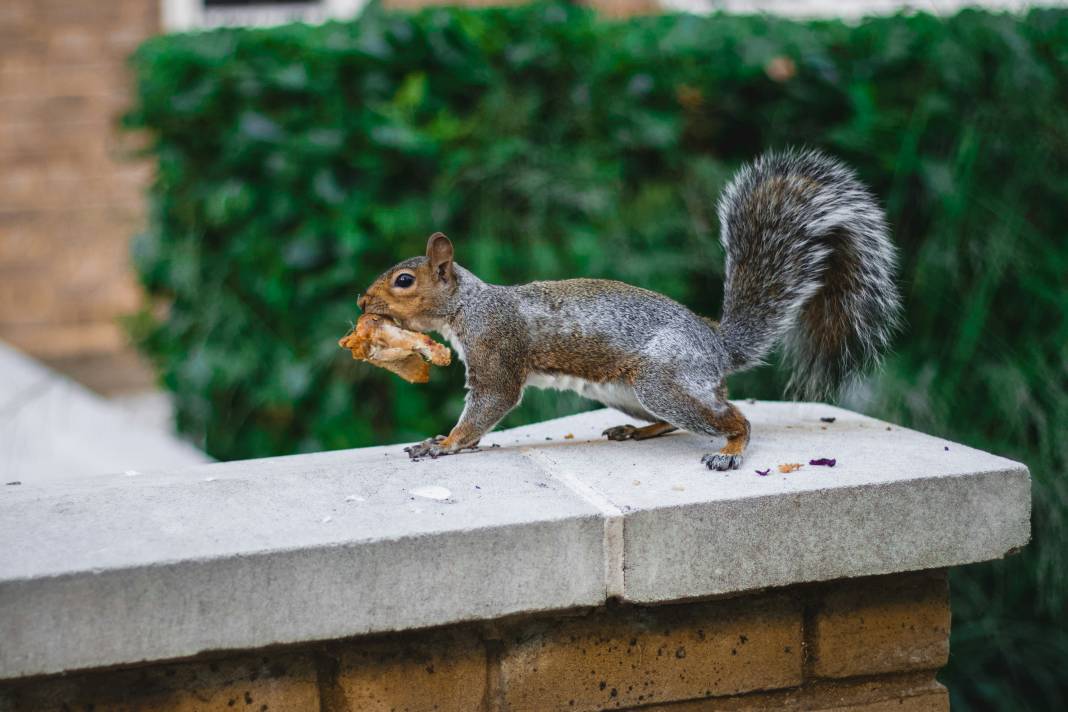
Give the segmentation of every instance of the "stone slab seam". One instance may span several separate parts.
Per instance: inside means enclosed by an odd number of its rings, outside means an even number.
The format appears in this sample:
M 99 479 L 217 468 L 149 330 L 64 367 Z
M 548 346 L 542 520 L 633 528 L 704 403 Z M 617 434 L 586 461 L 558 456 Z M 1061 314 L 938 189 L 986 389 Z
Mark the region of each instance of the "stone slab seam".
M 625 569 L 624 552 L 624 513 L 601 493 L 565 469 L 560 468 L 546 456 L 540 448 L 522 448 L 520 452 L 548 475 L 562 484 L 575 494 L 600 511 L 604 519 L 604 567 L 605 593 L 607 598 L 622 598 L 624 594 L 624 573 Z

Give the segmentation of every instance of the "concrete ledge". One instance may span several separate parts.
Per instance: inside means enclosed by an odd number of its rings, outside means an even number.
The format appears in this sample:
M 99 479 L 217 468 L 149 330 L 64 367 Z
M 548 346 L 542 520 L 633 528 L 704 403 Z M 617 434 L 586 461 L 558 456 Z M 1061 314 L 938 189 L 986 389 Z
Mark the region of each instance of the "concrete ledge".
M 208 650 L 239 650 L 597 605 L 610 596 L 655 603 L 798 583 L 950 566 L 1002 556 L 1029 541 L 1030 478 L 1024 465 L 820 404 L 742 403 L 755 433 L 744 470 L 710 473 L 697 460 L 710 448 L 706 438 L 681 433 L 651 441 L 618 443 L 599 440 L 601 429 L 628 420 L 614 411 L 599 411 L 496 434 L 487 440 L 503 447 L 413 464 L 397 446 L 204 466 L 171 472 L 105 475 L 0 488 L 0 641 L 0 679 L 189 656 Z M 808 466 L 786 475 L 776 472 L 776 464 L 835 457 L 835 468 Z
M 538 462 L 549 471 L 573 473 L 622 511 L 625 524 L 625 598 L 639 602 L 658 602 L 814 581 L 953 566 L 997 558 L 1030 540 L 1030 480 L 1027 468 L 1019 463 L 830 406 L 804 403 L 740 403 L 754 429 L 744 468 L 726 473 L 713 473 L 693 465 L 709 449 L 706 440 L 685 433 L 648 441 L 556 446 L 540 442 Z M 610 410 L 516 430 L 513 436 L 535 442 L 553 431 L 573 432 L 577 440 L 593 438 L 605 428 L 627 420 Z M 801 470 L 786 474 L 778 472 L 777 464 L 805 463 Z M 807 465 L 819 457 L 836 459 L 834 468 Z

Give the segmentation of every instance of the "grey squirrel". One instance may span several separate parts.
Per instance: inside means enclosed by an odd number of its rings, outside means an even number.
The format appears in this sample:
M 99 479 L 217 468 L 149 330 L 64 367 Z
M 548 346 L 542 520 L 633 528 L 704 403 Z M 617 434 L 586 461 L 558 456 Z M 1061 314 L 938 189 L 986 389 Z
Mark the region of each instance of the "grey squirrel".
M 894 282 L 896 256 L 881 208 L 849 168 L 817 151 L 769 152 L 739 171 L 722 194 L 717 210 L 726 257 L 725 299 L 720 323 L 696 314 L 664 295 L 613 280 L 576 279 L 505 286 L 488 284 L 454 262 L 453 244 L 439 232 L 428 240 L 426 255 L 402 261 L 378 277 L 357 302 L 362 311 L 391 317 L 404 328 L 442 333 L 466 365 L 467 402 L 453 431 L 406 448 L 411 457 L 436 457 L 472 447 L 519 403 L 525 386 L 571 390 L 651 424 L 610 427 L 603 434 L 612 440 L 647 439 L 679 429 L 727 439 L 724 448 L 701 459 L 710 470 L 739 468 L 750 434 L 750 422 L 727 399 L 725 376 L 759 363 L 781 339 L 794 372 L 788 390 L 810 398 L 825 395 L 850 376 L 880 359 L 898 323 L 901 302 Z

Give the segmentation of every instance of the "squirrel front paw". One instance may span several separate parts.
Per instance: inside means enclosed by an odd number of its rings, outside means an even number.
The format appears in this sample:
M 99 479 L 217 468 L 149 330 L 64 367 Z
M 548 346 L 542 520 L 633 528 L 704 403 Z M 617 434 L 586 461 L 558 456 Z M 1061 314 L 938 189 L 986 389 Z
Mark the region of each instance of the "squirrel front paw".
M 743 459 L 742 455 L 738 454 L 732 455 L 719 453 L 707 454 L 703 456 L 701 462 L 707 466 L 711 470 L 725 471 L 731 469 L 737 469 L 741 466 Z
M 411 446 L 405 447 L 404 450 L 409 456 L 413 460 L 425 457 L 430 457 L 433 459 L 443 455 L 449 454 L 449 451 L 441 445 L 445 438 L 443 435 L 438 435 Z

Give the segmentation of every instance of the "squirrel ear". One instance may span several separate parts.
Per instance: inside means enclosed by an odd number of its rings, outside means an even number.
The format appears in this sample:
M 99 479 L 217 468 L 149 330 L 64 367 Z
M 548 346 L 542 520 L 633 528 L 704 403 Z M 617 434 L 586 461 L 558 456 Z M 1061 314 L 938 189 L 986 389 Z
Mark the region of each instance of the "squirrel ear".
M 452 277 L 453 246 L 449 238 L 440 232 L 436 232 L 428 238 L 427 249 L 427 255 L 435 278 L 440 280 L 449 281 Z

